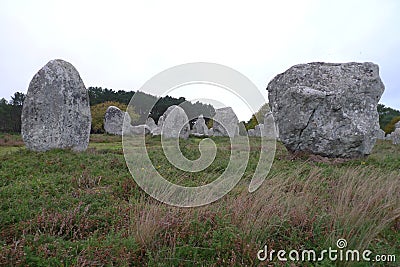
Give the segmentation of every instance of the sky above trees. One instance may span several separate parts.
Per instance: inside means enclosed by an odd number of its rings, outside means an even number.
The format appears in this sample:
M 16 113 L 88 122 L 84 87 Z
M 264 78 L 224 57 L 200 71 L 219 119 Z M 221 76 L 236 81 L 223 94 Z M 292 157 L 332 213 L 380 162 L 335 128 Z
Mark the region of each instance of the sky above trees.
M 381 77 L 386 87 L 381 103 L 400 110 L 400 77 L 398 73 L 400 66 L 400 15 L 400 2 L 395 0 L 379 1 L 311 1 L 174 1 L 57 1 L 47 0 L 28 1 L 2 0 L 0 6 L 0 98 L 9 99 L 17 91 L 26 93 L 30 81 L 35 73 L 51 59 L 61 58 L 73 64 L 80 73 L 86 86 L 99 86 L 127 90 L 139 90 L 144 83 L 159 72 L 177 65 L 192 62 L 214 62 L 233 68 L 245 75 L 253 82 L 267 99 L 266 86 L 273 77 L 296 64 L 318 61 L 330 62 L 369 61 L 379 64 Z M 252 112 L 240 106 L 240 101 L 222 90 L 192 86 L 170 94 L 176 97 L 182 96 L 189 100 L 201 98 L 202 93 L 235 108 L 240 119 L 248 120 Z

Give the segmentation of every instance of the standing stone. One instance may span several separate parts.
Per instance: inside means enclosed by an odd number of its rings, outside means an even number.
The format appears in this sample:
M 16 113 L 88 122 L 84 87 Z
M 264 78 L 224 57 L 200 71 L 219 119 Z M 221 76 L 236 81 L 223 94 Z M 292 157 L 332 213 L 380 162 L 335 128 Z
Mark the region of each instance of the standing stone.
M 236 115 L 231 107 L 226 107 L 224 108 L 216 109 L 215 112 L 213 129 L 214 136 L 226 136 L 233 137 L 238 135 L 239 131 L 238 123 L 238 119 Z
M 255 133 L 255 129 L 249 129 L 248 132 L 248 136 L 256 136 Z
M 213 127 L 209 129 L 208 132 L 208 136 L 213 136 L 214 134 Z
M 370 153 L 375 143 L 379 126 L 377 104 L 384 90 L 384 86 L 379 76 L 379 67 L 372 63 L 322 63 L 318 62 L 293 66 L 285 72 L 276 76 L 268 85 L 269 99 L 274 117 L 279 128 L 279 137 L 289 151 L 304 151 L 319 155 L 330 157 L 353 158 L 362 157 Z
M 391 136 L 392 143 L 396 145 L 399 144 L 400 144 L 400 121 L 395 124 L 395 131 L 391 134 L 392 138 Z
M 380 129 L 378 129 L 377 134 L 377 139 L 382 140 L 386 139 L 385 138 L 385 134 L 384 130 Z
M 157 129 L 157 126 L 154 120 L 152 119 L 154 118 L 148 117 L 147 121 L 146 119 L 146 124 L 150 130 L 151 131 L 153 131 L 156 127 Z
M 128 113 L 122 111 L 117 107 L 113 106 L 109 106 L 106 111 L 104 118 L 104 128 L 106 132 L 106 133 L 111 134 L 118 135 L 122 135 L 122 131 L 124 122 L 125 122 L 125 127 L 128 127 L 131 123 L 131 119 Z
M 208 135 L 208 128 L 206 124 L 205 125 L 205 120 L 203 116 L 204 115 L 200 115 L 196 121 L 193 126 L 193 131 L 191 132 L 195 135 L 203 136 L 204 135 Z
M 162 128 L 165 120 L 165 116 L 163 115 L 159 117 L 158 124 L 157 123 L 158 127 Z
M 35 74 L 29 85 L 28 91 L 23 106 L 21 119 L 22 123 L 21 130 L 22 138 L 28 149 L 35 151 L 46 151 L 52 149 L 60 148 L 64 149 L 69 148 L 75 151 L 84 151 L 88 147 L 91 124 L 91 117 L 88 92 L 78 72 L 73 65 L 63 60 L 57 59 L 49 62 Z
M 238 124 L 239 136 L 247 136 L 248 134 L 247 130 L 246 129 L 245 124 L 242 122 L 241 122 Z
M 275 124 L 275 120 L 271 111 L 270 111 L 266 113 L 264 117 L 264 129 L 263 136 L 267 137 L 268 139 L 272 139 L 279 140 L 279 130 L 276 123 Z
M 396 128 L 394 132 L 393 131 L 391 135 L 392 143 L 395 145 L 399 145 L 400 143 L 400 128 Z
M 156 136 L 161 135 L 161 130 L 163 126 L 164 121 L 164 117 L 163 115 L 159 117 L 158 123 L 156 127 L 151 130 L 151 132 L 152 136 Z
M 263 136 L 263 132 L 264 124 L 259 124 L 255 126 L 254 131 L 254 135 L 258 137 L 259 137 Z
M 185 112 L 180 106 L 172 105 L 167 109 L 163 115 L 163 118 L 161 130 L 161 135 L 165 138 L 179 138 L 188 139 L 190 131 L 189 120 Z
M 151 132 L 149 127 L 146 124 L 142 125 L 133 126 L 129 124 L 125 129 L 124 127 L 124 135 L 146 135 L 150 133 Z

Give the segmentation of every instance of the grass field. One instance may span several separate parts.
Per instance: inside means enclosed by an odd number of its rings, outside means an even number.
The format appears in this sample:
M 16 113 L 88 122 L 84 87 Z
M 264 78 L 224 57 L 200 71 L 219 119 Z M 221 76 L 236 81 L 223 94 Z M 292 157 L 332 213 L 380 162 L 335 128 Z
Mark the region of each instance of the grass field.
M 60 150 L 38 153 L 26 150 L 19 136 L 0 134 L 0 266 L 227 266 L 400 266 L 400 146 L 393 146 L 389 141 L 378 141 L 369 158 L 353 160 L 332 160 L 304 155 L 290 155 L 282 145 L 278 143 L 275 160 L 266 181 L 255 193 L 248 193 L 247 188 L 258 161 L 259 139 L 252 137 L 250 159 L 245 174 L 237 186 L 226 196 L 212 204 L 197 208 L 179 208 L 166 205 L 154 200 L 138 187 L 126 167 L 120 137 L 104 135 L 92 135 L 88 151 L 81 153 Z M 329 247 L 336 248 L 336 241 L 340 238 L 347 239 L 348 249 L 371 250 L 374 255 L 396 255 L 396 262 L 352 262 L 324 260 L 320 262 L 281 262 L 277 260 L 260 262 L 257 258 L 257 252 L 267 244 L 270 250 L 314 249 L 320 251 Z M 218 148 L 217 158 L 211 166 L 199 173 L 184 173 L 168 163 L 162 152 L 159 138 L 148 138 L 146 142 L 150 157 L 159 172 L 175 181 L 177 177 L 187 185 L 199 185 L 210 181 L 220 175 L 229 162 L 230 149 L 229 140 L 225 138 L 215 138 Z M 181 142 L 183 153 L 189 158 L 194 159 L 199 156 L 198 145 L 200 138 L 191 138 Z

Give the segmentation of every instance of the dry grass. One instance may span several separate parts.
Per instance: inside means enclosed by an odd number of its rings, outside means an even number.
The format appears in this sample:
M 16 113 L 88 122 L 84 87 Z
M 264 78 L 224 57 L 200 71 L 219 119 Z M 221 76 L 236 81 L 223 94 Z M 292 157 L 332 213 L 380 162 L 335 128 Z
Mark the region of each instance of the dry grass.
M 400 192 L 399 175 L 395 173 L 385 174 L 377 170 L 357 168 L 347 168 L 339 169 L 331 176 L 325 175 L 319 167 L 308 168 L 305 164 L 289 176 L 279 173 L 267 180 L 259 190 L 252 194 L 248 193 L 245 187 L 236 194 L 231 194 L 227 197 L 205 208 L 183 209 L 168 206 L 149 198 L 130 204 L 128 220 L 123 228 L 128 229 L 128 235 L 133 235 L 136 241 L 144 251 L 155 251 L 161 247 L 169 247 L 172 254 L 179 241 L 191 235 L 199 237 L 199 233 L 194 233 L 191 225 L 194 220 L 213 222 L 212 228 L 221 227 L 216 217 L 221 216 L 234 228 L 238 230 L 240 238 L 234 239 L 237 247 L 236 253 L 248 256 L 247 261 L 256 255 L 259 248 L 266 244 L 272 249 L 300 249 L 309 244 L 320 244 L 320 248 L 335 247 L 337 239 L 342 238 L 347 240 L 349 248 L 362 250 L 367 248 L 384 229 L 396 224 L 400 216 Z M 157 260 L 166 260 L 166 256 L 162 253 Z M 206 233 L 202 238 L 207 239 Z
M 24 143 L 21 136 L 20 135 L 12 134 L 0 134 L 0 146 L 13 147 L 17 147 L 24 146 Z
M 325 176 L 319 168 L 315 167 L 310 170 L 299 168 L 291 177 L 280 174 L 276 175 L 270 179 L 254 194 L 249 194 L 244 191 L 237 196 L 230 198 L 227 202 L 228 209 L 231 213 L 232 221 L 251 241 L 259 244 L 268 241 L 268 237 L 261 233 L 273 233 L 282 229 L 285 231 L 279 234 L 283 237 L 292 235 L 291 231 L 300 230 L 303 240 L 299 240 L 301 243 L 308 240 L 326 240 L 326 246 L 334 246 L 337 239 L 345 238 L 352 249 L 366 249 L 382 231 L 394 224 L 400 217 L 400 177 L 398 173 L 385 174 L 380 171 L 360 168 L 344 169 L 338 169 L 333 177 Z

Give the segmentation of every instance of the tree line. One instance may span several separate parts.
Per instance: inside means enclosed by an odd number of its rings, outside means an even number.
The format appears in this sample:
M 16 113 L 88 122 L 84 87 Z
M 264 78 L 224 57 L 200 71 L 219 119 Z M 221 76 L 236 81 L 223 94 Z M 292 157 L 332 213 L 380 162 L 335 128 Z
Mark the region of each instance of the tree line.
M 89 87 L 88 90 L 92 115 L 92 133 L 104 133 L 103 121 L 104 113 L 108 106 L 113 105 L 121 108 L 121 110 L 126 110 L 133 96 L 137 94 L 133 101 L 133 106 L 128 108 L 128 111 L 131 116 L 133 125 L 144 124 L 148 115 L 154 119 L 157 124 L 158 120 L 171 105 L 180 105 L 185 111 L 189 118 L 195 118 L 190 121 L 192 124 L 201 113 L 205 118 L 212 118 L 215 113 L 213 106 L 199 102 L 194 103 L 187 101 L 184 97 L 176 98 L 170 96 L 160 97 L 155 96 L 138 91 L 139 92 L 120 90 L 116 91 L 112 89 L 97 87 Z M 25 94 L 17 91 L 8 102 L 5 98 L 0 99 L 0 132 L 17 133 L 21 132 L 21 116 L 23 103 L 25 98 Z M 379 122 L 380 126 L 386 133 L 390 133 L 394 131 L 395 123 L 400 121 L 400 111 L 386 106 L 382 104 L 378 104 L 377 110 L 379 115 Z M 256 117 L 263 118 L 263 116 L 268 109 L 268 105 L 263 105 L 257 113 L 253 115 L 249 121 L 245 123 L 247 129 L 253 129 L 258 123 Z M 213 121 L 206 119 L 206 123 L 210 126 Z M 149 111 L 149 108 L 154 102 L 155 104 Z
M 88 91 L 92 115 L 92 133 L 104 133 L 103 122 L 103 117 L 108 106 L 113 105 L 118 107 L 125 111 L 128 107 L 128 111 L 131 116 L 133 125 L 144 124 L 148 116 L 152 117 L 157 123 L 160 116 L 172 105 L 180 105 L 185 111 L 189 118 L 196 118 L 202 114 L 206 117 L 213 117 L 215 113 L 213 106 L 208 104 L 204 104 L 198 101 L 194 103 L 187 101 L 184 97 L 176 98 L 170 96 L 160 97 L 155 96 L 141 92 L 128 91 L 120 90 L 116 91 L 112 89 L 97 87 L 88 87 Z M 25 97 L 25 93 L 16 92 L 11 98 L 9 102 L 4 98 L 0 99 L 0 132 L 17 133 L 21 132 L 21 118 L 22 108 Z M 132 106 L 127 107 L 131 99 L 135 94 L 137 94 L 133 101 Z M 154 102 L 156 104 L 148 110 Z M 192 124 L 195 119 L 191 119 Z
M 0 132 L 17 133 L 21 132 L 21 119 L 22 109 L 23 103 L 25 99 L 25 94 L 17 92 L 11 97 L 11 101 L 9 103 L 5 98 L 0 99 Z

